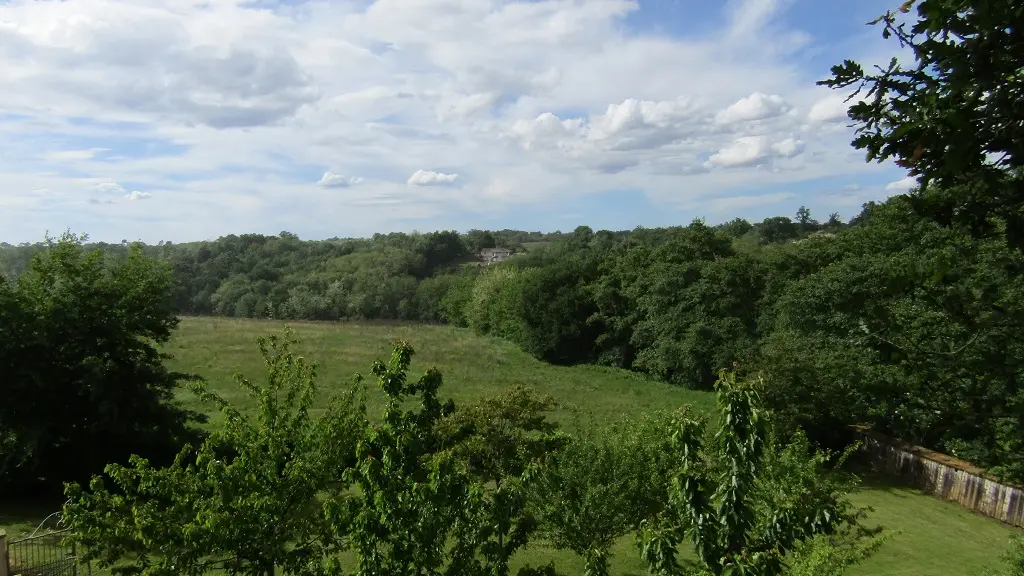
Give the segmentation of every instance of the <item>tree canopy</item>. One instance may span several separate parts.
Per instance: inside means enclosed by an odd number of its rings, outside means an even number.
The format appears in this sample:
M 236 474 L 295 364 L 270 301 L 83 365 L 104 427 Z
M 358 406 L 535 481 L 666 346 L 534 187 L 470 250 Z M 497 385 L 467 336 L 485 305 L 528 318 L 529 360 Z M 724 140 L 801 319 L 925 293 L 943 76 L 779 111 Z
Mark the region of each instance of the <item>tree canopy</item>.
M 832 68 L 832 77 L 819 83 L 836 89 L 857 88 L 852 96 L 864 97 L 848 110 L 858 132 L 852 146 L 866 151 L 868 162 L 893 158 L 920 181 L 920 188 L 913 196 L 918 212 L 947 225 L 955 223 L 969 227 L 975 235 L 988 236 L 1005 229 L 1006 239 L 1017 248 L 1024 248 L 1024 187 L 1020 170 L 1024 162 L 1024 115 L 1019 103 L 1024 94 L 1024 73 L 1020 70 L 1024 44 L 1024 5 L 1015 0 L 906 0 L 897 11 L 889 11 L 871 24 L 882 25 L 882 35 L 913 54 L 913 63 L 894 58 L 875 73 L 867 73 L 861 64 L 848 60 Z M 907 22 L 903 16 L 916 7 L 917 22 Z
M 190 425 L 203 417 L 181 409 L 173 397 L 185 375 L 167 371 L 159 345 L 168 341 L 178 322 L 170 302 L 174 279 L 168 264 L 145 256 L 141 245 L 128 246 L 119 259 L 83 247 L 86 238 L 67 233 L 57 239 L 48 239 L 46 249 L 34 254 L 27 270 L 12 282 L 0 281 L 0 370 L 4 375 L 4 401 L 0 403 L 0 439 L 9 446 L 0 462 L 0 486 L 14 491 L 59 488 L 65 480 L 83 480 L 109 462 L 126 462 L 130 454 L 143 454 L 160 459 L 170 459 L 183 441 L 196 436 Z

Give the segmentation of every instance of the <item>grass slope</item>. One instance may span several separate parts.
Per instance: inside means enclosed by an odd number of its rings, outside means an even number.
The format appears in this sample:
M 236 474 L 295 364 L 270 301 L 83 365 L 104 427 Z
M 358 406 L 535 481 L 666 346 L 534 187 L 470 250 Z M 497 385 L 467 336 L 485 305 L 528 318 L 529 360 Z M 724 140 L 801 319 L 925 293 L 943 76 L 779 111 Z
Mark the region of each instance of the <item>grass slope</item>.
M 452 397 L 458 403 L 495 393 L 508 386 L 521 383 L 552 395 L 562 403 L 576 407 L 582 421 L 599 424 L 660 409 L 672 410 L 687 403 L 704 412 L 714 406 L 712 394 L 685 390 L 620 370 L 590 366 L 560 367 L 542 363 L 503 340 L 478 336 L 467 330 L 444 326 L 404 325 L 380 323 L 289 323 L 300 340 L 302 353 L 320 364 L 321 393 L 328 394 L 332 383 L 348 380 L 355 371 L 366 374 L 373 359 L 387 359 L 392 341 L 405 339 L 416 349 L 411 372 L 418 373 L 433 363 L 444 375 L 443 397 Z M 926 575 L 973 576 L 986 566 L 994 566 L 1012 531 L 1010 527 L 878 476 L 867 476 L 864 489 L 854 496 L 857 504 L 875 508 L 868 522 L 901 531 L 873 559 L 849 572 L 853 575 Z M 242 402 L 230 380 L 237 370 L 254 380 L 263 377 L 263 370 L 254 342 L 256 337 L 284 326 L 282 322 L 237 319 L 185 318 L 168 351 L 177 357 L 170 364 L 176 369 L 202 374 L 218 390 Z M 537 565 L 553 560 L 568 573 L 582 573 L 582 561 L 571 554 L 537 546 L 522 553 L 517 560 Z M 646 574 L 645 567 L 640 562 L 631 536 L 617 543 L 612 562 L 616 575 Z M 571 425 L 570 410 L 555 416 Z
M 704 412 L 713 407 L 713 397 L 707 393 L 691 392 L 624 371 L 590 366 L 558 367 L 539 362 L 505 341 L 477 336 L 467 330 L 441 326 L 414 326 L 380 323 L 290 323 L 301 341 L 299 352 L 319 363 L 319 384 L 324 398 L 356 372 L 367 374 L 373 359 L 387 360 L 393 340 L 407 340 L 416 350 L 411 371 L 416 375 L 433 363 L 444 375 L 443 397 L 452 397 L 457 403 L 489 395 L 517 383 L 554 395 L 565 407 L 555 416 L 571 428 L 578 413 L 581 422 L 599 425 L 619 419 L 637 417 L 654 410 L 672 410 L 687 403 Z M 874 507 L 868 523 L 899 531 L 872 559 L 850 571 L 851 576 L 871 575 L 916 576 L 936 575 L 973 576 L 985 567 L 997 565 L 1012 528 L 970 512 L 952 502 L 944 502 L 885 478 L 867 475 L 864 488 L 855 495 L 855 503 Z M 202 374 L 219 393 L 243 405 L 249 400 L 231 380 L 236 371 L 258 382 L 266 376 L 255 342 L 256 337 L 280 330 L 284 322 L 217 318 L 184 318 L 178 332 L 165 349 L 176 357 L 169 363 L 172 369 Z M 13 535 L 27 532 L 54 507 L 0 504 L 0 526 Z M 516 564 L 543 564 L 553 559 L 565 574 L 583 573 L 581 558 L 537 544 L 516 557 Z M 631 536 L 616 544 L 612 559 L 613 573 L 619 576 L 646 574 Z M 181 398 L 198 408 L 189 392 Z
M 340 386 L 347 385 L 357 371 L 370 378 L 371 388 L 376 389 L 368 370 L 375 359 L 388 361 L 393 341 L 409 341 L 415 351 L 409 376 L 418 377 L 428 366 L 435 365 L 445 377 L 440 396 L 454 399 L 457 404 L 490 395 L 518 383 L 552 395 L 564 406 L 554 415 L 567 426 L 572 426 L 576 413 L 582 422 L 602 423 L 641 415 L 659 409 L 672 410 L 688 403 L 705 412 L 713 406 L 713 397 L 706 393 L 689 391 L 622 370 L 593 366 L 564 367 L 548 365 L 529 356 L 510 343 L 497 339 L 480 337 L 468 330 L 444 326 L 363 323 L 289 322 L 300 342 L 298 352 L 317 362 L 320 393 L 325 399 Z M 215 318 L 184 318 L 178 331 L 165 350 L 175 357 L 168 364 L 174 370 L 196 373 L 207 379 L 213 388 L 231 400 L 244 405 L 250 400 L 241 389 L 232 383 L 232 375 L 238 371 L 256 383 L 265 378 L 265 369 L 255 343 L 258 336 L 280 331 L 286 323 L 277 321 Z M 183 391 L 180 398 L 194 408 L 200 409 L 190 392 Z

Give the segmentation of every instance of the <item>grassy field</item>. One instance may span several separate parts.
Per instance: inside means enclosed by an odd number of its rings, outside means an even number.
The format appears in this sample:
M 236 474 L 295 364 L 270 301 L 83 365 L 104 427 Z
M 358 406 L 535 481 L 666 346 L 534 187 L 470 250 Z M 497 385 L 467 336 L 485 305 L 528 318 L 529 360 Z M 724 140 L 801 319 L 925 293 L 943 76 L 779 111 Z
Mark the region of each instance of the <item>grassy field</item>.
M 288 323 L 300 341 L 298 352 L 318 363 L 319 392 L 325 398 L 350 382 L 357 371 L 369 377 L 372 390 L 377 390 L 368 369 L 375 359 L 388 360 L 393 342 L 404 339 L 415 348 L 409 375 L 416 378 L 430 365 L 436 366 L 444 376 L 441 395 L 460 403 L 490 395 L 513 385 L 524 385 L 554 396 L 562 405 L 554 416 L 570 428 L 577 413 L 582 421 L 601 423 L 638 416 L 659 409 L 671 410 L 688 403 L 705 412 L 714 404 L 710 394 L 689 391 L 651 380 L 627 371 L 595 366 L 561 367 L 548 365 L 530 357 L 511 344 L 497 339 L 480 337 L 467 330 L 443 326 L 349 323 Z M 175 358 L 168 363 L 172 369 L 200 374 L 222 395 L 243 405 L 249 401 L 245 393 L 232 383 L 233 374 L 239 372 L 255 382 L 265 377 L 265 370 L 254 340 L 259 336 L 281 331 L 285 323 L 272 321 L 214 318 L 184 318 L 175 338 L 164 348 Z M 181 399 L 193 408 L 202 408 L 189 391 L 182 391 Z
M 687 391 L 619 370 L 595 367 L 555 367 L 535 360 L 508 343 L 451 327 L 345 323 L 290 323 L 301 342 L 299 352 L 319 363 L 320 393 L 325 397 L 349 380 L 356 371 L 367 375 L 373 359 L 387 360 L 393 340 L 406 340 L 416 349 L 411 372 L 418 375 L 429 365 L 436 365 L 444 375 L 443 397 L 452 397 L 457 403 L 489 395 L 517 383 L 554 395 L 564 406 L 555 416 L 570 428 L 579 414 L 580 422 L 600 425 L 623 418 L 633 418 L 658 409 L 671 410 L 688 403 L 705 412 L 714 404 L 711 394 Z M 941 501 L 888 479 L 867 474 L 864 487 L 855 496 L 855 503 L 875 508 L 867 523 L 901 531 L 874 558 L 850 571 L 850 575 L 949 576 L 974 576 L 987 566 L 995 566 L 1013 530 L 996 521 L 971 513 L 954 503 Z M 201 374 L 223 395 L 244 405 L 248 400 L 231 381 L 236 371 L 260 382 L 265 374 L 255 343 L 256 337 L 283 328 L 283 322 L 214 318 L 186 318 L 166 351 L 176 356 L 170 363 L 173 369 Z M 0 505 L 0 526 L 13 535 L 30 531 L 55 505 Z M 582 573 L 582 561 L 574 555 L 537 545 L 520 553 L 516 563 L 542 564 L 553 559 L 565 574 Z M 613 573 L 620 576 L 646 574 L 631 536 L 620 541 L 613 550 Z M 195 402 L 187 391 L 181 396 L 185 402 Z

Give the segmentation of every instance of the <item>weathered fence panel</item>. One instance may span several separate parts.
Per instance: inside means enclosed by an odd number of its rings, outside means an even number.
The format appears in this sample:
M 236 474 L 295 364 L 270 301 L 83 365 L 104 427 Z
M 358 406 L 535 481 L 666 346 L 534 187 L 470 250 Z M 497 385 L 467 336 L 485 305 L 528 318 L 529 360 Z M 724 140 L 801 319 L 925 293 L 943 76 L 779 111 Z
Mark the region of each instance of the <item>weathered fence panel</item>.
M 1024 527 L 1024 489 L 998 481 L 983 470 L 964 461 L 930 450 L 893 439 L 862 426 L 853 426 L 862 441 L 862 452 L 868 456 L 875 469 L 910 479 L 914 485 L 940 498 L 955 501 L 974 511 L 1018 527 Z

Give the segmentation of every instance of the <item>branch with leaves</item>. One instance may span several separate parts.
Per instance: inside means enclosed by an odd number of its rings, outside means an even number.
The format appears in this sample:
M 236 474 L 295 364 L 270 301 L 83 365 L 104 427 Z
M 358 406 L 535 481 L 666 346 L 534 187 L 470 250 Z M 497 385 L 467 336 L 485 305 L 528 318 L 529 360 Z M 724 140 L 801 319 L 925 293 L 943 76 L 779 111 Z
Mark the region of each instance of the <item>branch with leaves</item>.
M 945 224 L 957 223 L 969 226 L 977 235 L 989 235 L 1003 228 L 1011 245 L 1024 248 L 1024 180 L 1020 177 L 1024 159 L 1024 116 L 1018 103 L 1024 90 L 1020 56 L 1024 41 L 1024 14 L 1016 2 L 989 0 L 908 0 L 896 12 L 890 11 L 868 24 L 882 26 L 882 38 L 895 38 L 901 47 L 910 49 L 916 62 L 908 66 L 893 58 L 886 68 L 876 66 L 877 74 L 868 74 L 859 63 L 849 60 L 832 68 L 832 77 L 817 83 L 836 89 L 856 88 L 847 101 L 863 95 L 848 111 L 857 131 L 853 146 L 867 151 L 867 160 L 881 162 L 891 157 L 920 179 L 920 189 L 914 197 L 918 211 Z M 917 21 L 910 25 L 900 19 L 917 5 Z M 936 191 L 928 189 L 932 181 L 940 186 Z
M 451 576 L 477 574 L 493 576 L 509 575 L 509 560 L 519 550 L 526 546 L 537 530 L 538 523 L 529 501 L 531 482 L 544 460 L 564 447 L 567 438 L 559 432 L 557 424 L 547 419 L 547 415 L 557 406 L 553 397 L 540 395 L 528 388 L 516 386 L 492 398 L 488 398 L 461 408 L 439 422 L 439 430 L 446 445 L 453 445 L 453 452 L 468 468 L 474 480 L 467 509 L 455 526 L 455 540 L 448 572 Z
M 464 513 L 470 494 L 470 476 L 450 450 L 443 447 L 437 429 L 438 422 L 455 409 L 452 402 L 441 403 L 437 395 L 443 376 L 434 368 L 429 368 L 418 380 L 409 381 L 406 374 L 414 351 L 407 343 L 400 342 L 395 344 L 389 364 L 376 361 L 371 369 L 387 399 L 381 423 L 367 425 L 355 450 L 356 462 L 344 475 L 359 492 L 353 507 L 332 505 L 328 514 L 333 521 L 335 532 L 350 534 L 358 565 L 356 573 L 361 576 L 417 576 L 440 573 L 446 559 L 446 545 L 454 527 Z M 403 410 L 406 400 L 418 396 L 421 403 L 418 410 Z
M 666 576 L 686 573 L 675 555 L 679 545 L 686 539 L 692 540 L 702 571 L 717 576 L 772 576 L 784 573 L 787 554 L 816 534 L 831 534 L 857 520 L 843 494 L 853 487 L 848 478 L 835 481 L 823 470 L 828 454 L 808 456 L 809 446 L 804 438 L 782 448 L 775 441 L 755 383 L 737 382 L 734 373 L 723 371 L 716 386 L 720 424 L 710 441 L 706 436 L 705 422 L 684 411 L 675 419 L 672 441 L 679 464 L 670 489 L 668 508 L 658 517 L 643 524 L 640 534 L 641 554 L 654 574 Z
M 217 567 L 227 567 L 236 573 L 257 576 L 272 575 L 278 566 L 293 574 L 321 573 L 324 560 L 347 547 L 343 534 L 333 531 L 322 511 L 318 495 L 327 490 L 345 491 L 339 482 L 354 450 L 355 434 L 363 428 L 366 414 L 361 398 L 352 391 L 331 402 L 317 419 L 309 415 L 316 399 L 316 367 L 293 353 L 294 335 L 286 329 L 283 337 L 259 338 L 260 351 L 269 370 L 266 385 L 255 384 L 240 375 L 235 380 L 257 404 L 255 413 L 244 413 L 200 382 L 193 383 L 194 393 L 219 409 L 224 418 L 223 428 L 214 432 L 197 450 L 187 445 L 168 468 L 156 468 L 143 458 L 133 457 L 129 466 L 109 465 L 105 471 L 113 485 L 112 491 L 101 477 L 94 477 L 87 492 L 77 485 L 68 485 L 63 518 L 84 550 L 83 560 L 97 560 L 101 568 L 112 568 L 115 574 L 150 576 L 180 575 L 197 576 Z

